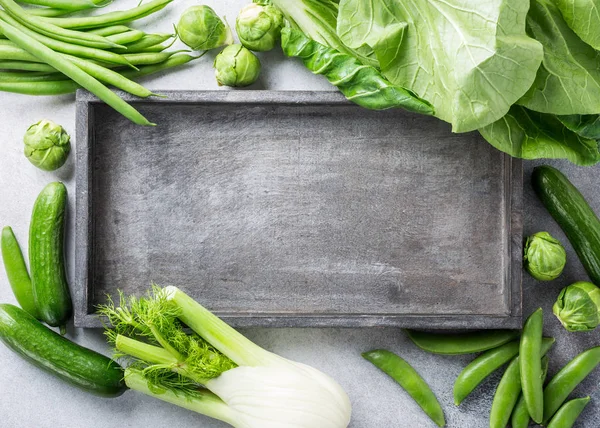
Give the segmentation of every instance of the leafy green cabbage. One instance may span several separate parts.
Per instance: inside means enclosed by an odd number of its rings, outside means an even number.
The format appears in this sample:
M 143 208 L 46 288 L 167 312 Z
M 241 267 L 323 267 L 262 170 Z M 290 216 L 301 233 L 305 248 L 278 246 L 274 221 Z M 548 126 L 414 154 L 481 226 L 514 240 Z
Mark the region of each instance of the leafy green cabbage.
M 454 132 L 466 132 L 491 124 L 504 116 L 512 105 L 529 89 L 534 80 L 543 56 L 542 45 L 526 34 L 525 23 L 529 1 L 519 0 L 340 0 L 337 31 L 343 43 L 354 49 L 367 45 L 372 48 L 380 64 L 382 72 L 391 82 L 406 88 L 432 103 L 438 117 L 451 123 Z

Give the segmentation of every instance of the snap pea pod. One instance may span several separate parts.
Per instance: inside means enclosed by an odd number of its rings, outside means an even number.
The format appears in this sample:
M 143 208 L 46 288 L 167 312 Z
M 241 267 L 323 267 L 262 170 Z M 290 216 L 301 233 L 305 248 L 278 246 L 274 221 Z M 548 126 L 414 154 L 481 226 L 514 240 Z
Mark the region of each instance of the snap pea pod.
M 145 98 L 154 95 L 152 92 L 141 85 L 130 80 L 124 77 L 120 74 L 114 71 L 91 62 L 83 60 L 73 56 L 65 55 L 63 56 L 91 76 L 101 81 L 139 97 Z
M 65 61 L 63 56 L 53 51 L 41 43 L 0 20 L 0 30 L 16 44 L 30 53 L 58 70 L 86 89 L 93 93 L 117 111 L 135 123 L 142 125 L 153 125 L 134 108 L 97 80 L 90 76 L 75 65 L 68 61 Z
M 503 345 L 515 339 L 519 336 L 520 332 L 516 330 L 488 330 L 469 333 L 457 334 L 432 333 L 410 330 L 406 330 L 406 332 L 415 345 L 428 352 L 437 354 L 456 355 L 469 354 L 481 352 Z
M 150 47 L 161 44 L 169 39 L 174 37 L 174 35 L 164 33 L 166 34 L 146 34 L 139 40 L 126 46 L 126 49 L 114 49 L 113 52 L 121 54 L 128 53 L 137 53 L 141 52 Z
M 587 397 L 575 399 L 569 401 L 563 405 L 561 407 L 556 413 L 546 428 L 571 428 L 577 419 L 590 401 L 590 397 L 588 395 Z
M 54 51 L 73 55 L 84 58 L 88 58 L 121 65 L 129 66 L 133 67 L 123 56 L 110 51 L 82 46 L 61 41 L 36 33 L 9 16 L 6 12 L 0 10 L 0 18 L 6 23 L 30 37 L 40 42 Z
M 600 364 L 600 346 L 596 346 L 581 353 L 564 366 L 549 382 L 544 391 L 544 405 L 543 420 L 544 424 L 548 422 L 559 408 L 568 396 L 575 388 L 584 379 Z
M 88 30 L 87 32 L 98 35 L 103 36 L 109 36 L 126 32 L 127 32 L 133 29 L 124 25 L 113 25 L 115 26 L 104 27 Z
M 39 17 L 30 15 L 23 10 L 17 3 L 12 0 L 0 0 L 0 4 L 8 14 L 24 25 L 32 30 L 50 37 L 56 39 L 71 43 L 97 48 L 110 48 L 123 47 L 108 40 L 104 37 L 93 34 L 63 28 L 52 24 Z
M 87 29 L 124 24 L 143 18 L 156 12 L 162 9 L 174 0 L 152 0 L 137 7 L 128 10 L 111 12 L 104 14 L 86 17 L 58 18 L 42 18 L 47 22 L 63 28 L 78 29 Z
M 34 62 L 24 61 L 0 60 L 0 70 L 15 70 L 24 71 L 43 72 L 47 72 L 49 73 L 57 71 L 54 68 L 46 64 Z
M 476 358 L 468 365 L 463 370 L 456 379 L 453 390 L 454 400 L 457 406 L 486 378 L 492 373 L 506 363 L 512 360 L 519 352 L 519 341 L 514 341 L 505 344 L 497 348 L 491 349 Z
M 1 246 L 2 258 L 9 283 L 18 302 L 22 309 L 34 317 L 39 319 L 39 314 L 34 300 L 32 284 L 22 252 L 11 227 L 7 226 L 3 228 L 1 236 Z
M 540 307 L 527 320 L 522 331 L 520 346 L 520 372 L 523 394 L 528 410 L 532 419 L 537 423 L 541 423 L 543 419 L 544 407 L 544 398 L 542 378 L 541 355 L 543 323 L 543 313 Z
M 441 427 L 445 426 L 445 420 L 442 408 L 434 394 L 427 384 L 414 368 L 404 360 L 392 352 L 385 350 L 375 350 L 361 354 L 363 357 L 392 378 L 416 401 L 423 410 L 437 425 Z
M 500 382 L 495 393 L 490 414 L 490 427 L 495 428 L 500 427 L 505 428 L 509 420 L 521 393 L 522 387 L 520 369 L 520 360 L 521 356 L 517 356 L 511 361 Z M 549 350 L 556 341 L 552 338 L 543 338 L 541 349 L 540 366 L 547 364 L 547 361 L 543 361 L 543 357 Z
M 522 394 L 521 394 L 511 416 L 511 428 L 527 428 L 531 419 L 529 414 L 525 400 Z M 547 376 L 548 372 L 548 358 L 542 358 L 542 382 L 544 382 Z

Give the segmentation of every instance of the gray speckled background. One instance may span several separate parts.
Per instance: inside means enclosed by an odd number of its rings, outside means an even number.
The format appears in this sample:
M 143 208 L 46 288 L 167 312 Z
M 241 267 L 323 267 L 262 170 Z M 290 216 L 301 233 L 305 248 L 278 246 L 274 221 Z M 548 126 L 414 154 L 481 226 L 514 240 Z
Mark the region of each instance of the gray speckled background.
M 483 428 L 487 426 L 492 395 L 499 376 L 494 376 L 458 409 L 453 406 L 451 389 L 454 379 L 471 357 L 444 357 L 429 355 L 417 350 L 398 329 L 255 329 L 243 331 L 252 339 L 273 351 L 324 370 L 338 380 L 349 393 L 353 403 L 353 428 L 399 427 L 397 428 L 435 427 L 398 386 L 360 358 L 360 352 L 377 347 L 385 347 L 403 356 L 425 377 L 442 402 L 450 428 Z M 0 428 L 103 428 L 112 427 L 135 428 L 162 428 L 166 426 L 195 426 L 207 428 L 225 427 L 225 425 L 140 395 L 129 392 L 117 399 L 103 399 L 83 393 L 57 381 L 48 375 L 22 361 L 4 347 L 0 345 Z M 38 193 L 47 182 L 58 179 L 65 181 L 70 191 L 74 195 L 74 185 L 72 157 L 65 167 L 55 173 L 38 171 L 23 158 L 21 139 L 28 125 L 44 117 L 62 123 L 74 135 L 75 112 L 72 97 L 34 98 L 0 93 L 0 127 L 2 138 L 0 161 L 0 224 L 11 224 L 21 242 L 26 242 L 31 207 Z M 551 353 L 551 375 L 577 353 L 600 343 L 600 331 L 581 334 L 567 334 L 551 315 L 551 307 L 560 289 L 573 281 L 586 278 L 584 271 L 561 232 L 533 195 L 528 178 L 535 163 L 527 162 L 525 176 L 525 233 L 547 230 L 566 243 L 569 259 L 567 270 L 558 281 L 541 284 L 524 275 L 525 309 L 526 315 L 540 305 L 547 312 L 545 334 L 556 336 L 557 343 Z M 327 82 L 311 75 L 294 61 L 284 60 L 278 52 L 262 55 L 264 66 L 263 78 L 253 89 L 329 89 Z M 190 68 L 146 81 L 151 89 L 217 89 L 210 66 L 211 58 L 207 57 Z M 600 213 L 600 166 L 589 168 L 574 167 L 565 162 L 552 162 L 563 170 L 589 199 L 596 211 Z M 600 426 L 600 368 L 577 389 L 577 396 L 592 395 L 592 401 L 576 426 L 580 428 L 596 428 Z M 183 9 L 195 1 L 177 0 L 156 22 L 144 21 L 146 27 L 167 31 Z M 102 352 L 109 352 L 99 331 L 69 331 L 69 336 L 82 344 Z M 245 0 L 229 0 L 225 2 L 207 1 L 221 13 L 233 18 Z M 4 275 L 0 274 L 0 302 L 15 302 Z M 119 0 L 111 8 L 136 5 L 137 0 Z M 71 269 L 74 254 L 71 234 L 67 251 Z M 71 199 L 70 214 L 74 208 Z

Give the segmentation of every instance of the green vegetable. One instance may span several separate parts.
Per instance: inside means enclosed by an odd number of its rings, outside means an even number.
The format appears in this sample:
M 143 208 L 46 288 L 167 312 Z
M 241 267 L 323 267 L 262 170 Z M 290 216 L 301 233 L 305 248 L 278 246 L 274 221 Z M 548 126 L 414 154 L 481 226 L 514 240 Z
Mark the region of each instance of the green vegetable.
M 477 353 L 501 346 L 515 339 L 519 336 L 519 331 L 507 330 L 488 330 L 469 333 L 454 334 L 432 333 L 410 330 L 406 330 L 409 338 L 420 348 L 428 352 L 437 354 L 456 355 Z
M 550 166 L 543 165 L 533 169 L 532 184 L 537 195 L 553 217 L 562 228 L 591 279 L 596 285 L 600 285 L 600 221 L 588 204 L 583 196 L 561 172 Z
M 58 326 L 64 334 L 65 325 L 71 315 L 72 305 L 70 293 L 67 281 L 64 260 L 64 228 L 67 200 L 67 191 L 65 185 L 59 182 L 54 182 L 47 185 L 38 196 L 34 205 L 30 226 L 29 245 L 29 256 L 34 299 L 41 318 L 46 323 L 51 326 Z
M 24 143 L 25 147 L 24 151 L 25 155 L 32 164 L 41 169 L 47 171 L 52 171 L 61 167 L 66 161 L 71 150 L 70 137 L 66 131 L 60 125 L 48 120 L 42 120 L 30 126 L 24 136 Z
M 581 114 L 597 114 L 600 110 L 600 57 L 593 48 L 582 41 L 569 27 L 563 18 L 554 0 L 533 0 L 527 19 L 528 29 L 536 40 L 543 44 L 544 54 L 542 64 L 539 69 L 534 83 L 518 103 L 538 112 L 562 115 Z
M 600 161 L 600 148 L 596 140 L 569 130 L 561 122 L 561 117 L 535 112 L 514 104 L 510 109 L 508 114 L 501 119 L 479 130 L 483 137 L 494 147 L 512 156 L 525 159 L 549 158 L 554 159 L 567 159 L 578 165 L 594 165 Z
M 249 50 L 238 44 L 234 44 L 228 46 L 216 56 L 214 62 L 215 74 L 218 84 L 227 86 L 238 87 L 248 86 L 256 81 L 260 75 L 261 65 L 259 59 Z
M 393 85 L 384 78 L 375 68 L 361 64 L 356 58 L 342 53 L 308 38 L 299 31 L 287 27 L 282 30 L 282 49 L 287 56 L 292 56 L 301 58 L 307 68 L 317 74 L 322 74 L 351 101 L 366 108 L 377 110 L 399 107 L 412 111 L 425 114 L 433 114 L 433 108 L 428 102 L 421 99 L 411 92 L 398 86 Z
M 583 411 L 589 402 L 590 400 L 590 396 L 584 398 L 574 399 L 567 402 L 558 410 L 552 419 L 548 424 L 548 428 L 571 428 L 579 416 Z
M 175 36 L 172 34 L 147 34 L 139 40 L 133 43 L 127 45 L 125 49 L 116 49 L 112 51 L 122 54 L 129 54 L 143 52 L 148 48 L 162 43 L 169 39 L 173 38 Z
M 182 42 L 194 50 L 208 50 L 217 48 L 225 45 L 229 45 L 233 43 L 233 37 L 230 28 L 221 19 L 211 7 L 204 5 L 192 6 L 184 11 L 177 25 L 177 33 Z
M 466 132 L 491 124 L 504 116 L 512 105 L 523 96 L 533 83 L 543 55 L 542 45 L 526 35 L 525 22 L 530 3 L 520 0 L 498 0 L 482 2 L 477 0 L 434 2 L 408 2 L 397 0 L 340 0 L 337 30 L 342 41 L 351 48 L 367 45 L 373 49 L 384 76 L 394 84 L 404 87 L 432 103 L 437 117 L 451 123 L 454 132 Z
M 96 34 L 102 36 L 109 36 L 117 34 L 121 34 L 127 32 L 132 29 L 124 25 L 115 25 L 114 26 L 102 27 L 96 29 L 88 30 L 89 33 Z
M 527 405 L 525 401 L 524 396 L 521 394 L 517 403 L 514 407 L 513 412 L 511 416 L 511 428 L 527 428 L 531 419 L 529 413 L 527 409 Z M 549 359 L 545 356 L 542 360 L 542 382 L 544 382 L 546 378 L 548 373 L 548 369 Z M 544 349 L 545 344 L 543 342 L 542 348 Z M 519 376 L 518 382 L 520 383 L 521 381 Z
M 114 329 L 107 330 L 107 335 L 119 353 L 130 356 L 131 364 L 126 371 L 126 383 L 131 389 L 223 421 L 237 427 L 258 428 L 293 426 L 299 428 L 340 428 L 349 425 L 351 409 L 350 402 L 345 392 L 334 380 L 310 366 L 290 361 L 261 348 L 240 334 L 180 290 L 174 287 L 155 288 L 147 297 L 139 298 L 121 296 L 118 307 L 112 302 L 99 308 L 99 313 L 106 316 Z M 183 323 L 191 329 L 191 335 L 183 331 Z
M 600 115 L 568 115 L 566 116 L 559 116 L 557 117 L 565 127 L 574 132 L 581 137 L 596 140 L 600 140 Z
M 236 31 L 242 45 L 248 49 L 255 51 L 271 51 L 275 46 L 276 42 L 280 39 L 281 31 L 283 24 L 283 15 L 280 10 L 270 5 L 261 5 L 252 3 L 242 8 L 236 20 Z
M 79 17 L 57 18 L 54 17 L 42 18 L 44 21 L 63 28 L 78 29 L 90 29 L 125 24 L 143 18 L 163 9 L 174 0 L 152 0 L 142 3 L 136 7 L 128 10 L 111 12 L 92 16 Z
M 544 412 L 543 423 L 546 424 L 554 415 L 569 395 L 581 381 L 587 377 L 600 363 L 600 346 L 596 346 L 581 353 L 563 367 L 550 381 L 544 390 Z
M 12 61 L 0 60 L 0 69 L 7 70 L 35 71 L 38 72 L 52 72 L 56 71 L 54 68 L 46 64 L 38 63 L 23 61 Z
M 398 356 L 386 350 L 374 350 L 362 354 L 363 357 L 392 378 L 416 401 L 423 410 L 438 426 L 442 427 L 446 424 L 442 408 L 436 397 L 427 384 L 414 368 L 404 360 Z
M 559 277 L 563 270 L 566 263 L 566 252 L 560 241 L 554 238 L 547 232 L 539 232 L 528 237 L 525 245 L 523 262 L 526 269 L 533 277 L 541 281 L 550 281 Z
M 35 5 L 61 9 L 68 10 L 82 10 L 97 7 L 96 3 L 90 0 L 18 0 L 22 3 L 25 3 Z
M 559 295 L 553 307 L 553 312 L 567 330 L 572 332 L 577 331 L 589 331 L 595 329 L 600 323 L 600 288 L 589 282 L 577 282 L 564 288 Z
M 520 345 L 520 353 L 519 362 L 522 390 L 529 414 L 536 423 L 541 423 L 543 418 L 544 404 L 543 397 L 544 399 L 542 376 L 542 368 L 541 363 L 542 347 L 543 313 L 541 308 L 529 316 L 523 328 Z M 516 403 L 517 396 L 513 405 Z
M 150 122 L 131 106 L 97 80 L 90 76 L 75 65 L 65 60 L 63 56 L 56 53 L 31 37 L 0 20 L 0 30 L 11 40 L 20 47 L 43 61 L 69 77 L 78 84 L 92 92 L 109 105 L 122 114 L 137 124 L 144 125 L 155 125 Z
M 0 304 L 0 340 L 8 347 L 32 364 L 83 390 L 106 397 L 115 397 L 120 395 L 126 390 L 123 380 L 123 371 L 117 363 L 102 355 L 73 343 L 57 334 L 44 326 L 29 314 L 19 308 L 9 304 Z
M 569 27 L 586 43 L 591 46 L 596 50 L 600 49 L 600 29 L 594 20 L 599 18 L 599 5 L 597 0 L 556 0 L 555 3 Z
M 39 318 L 38 310 L 35 304 L 31 280 L 25 262 L 21 249 L 11 228 L 7 226 L 2 229 L 1 242 L 1 248 L 2 258 L 8 279 L 14 294 L 19 304 L 23 309 L 34 317 Z
M 519 341 L 513 341 L 487 351 L 473 360 L 459 375 L 454 384 L 453 392 L 455 405 L 459 405 L 480 383 L 492 373 L 506 363 L 513 359 L 519 352 Z

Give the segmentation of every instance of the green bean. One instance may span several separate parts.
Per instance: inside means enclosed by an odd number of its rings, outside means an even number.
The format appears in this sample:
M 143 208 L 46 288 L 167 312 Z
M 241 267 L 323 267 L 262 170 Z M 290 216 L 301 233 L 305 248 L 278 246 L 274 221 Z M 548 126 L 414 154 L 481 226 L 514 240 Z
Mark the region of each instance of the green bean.
M 392 378 L 412 397 L 423 410 L 437 425 L 441 427 L 445 426 L 445 418 L 440 404 L 433 392 L 424 380 L 413 367 L 400 357 L 386 350 L 374 350 L 362 354 L 363 357 Z
M 0 82 L 40 82 L 49 81 L 64 80 L 69 78 L 59 73 L 45 73 L 27 72 L 23 73 L 19 72 L 0 72 Z
M 15 296 L 21 308 L 36 318 L 40 318 L 33 296 L 33 289 L 31 281 L 21 249 L 11 227 L 7 226 L 3 228 L 1 236 L 1 252 L 4 265 L 8 280 Z
M 544 416 L 543 420 L 546 424 L 569 395 L 581 381 L 587 377 L 600 363 L 600 346 L 596 346 L 581 353 L 564 366 L 549 382 L 544 391 Z
M 81 10 L 93 8 L 98 7 L 95 3 L 90 0 L 17 0 L 21 3 L 25 3 L 33 5 L 50 7 L 53 8 L 68 10 Z
M 130 30 L 130 31 L 123 33 L 113 35 L 109 36 L 106 36 L 107 39 L 117 44 L 122 45 L 133 43 L 139 40 L 144 37 L 145 33 L 139 30 Z
M 517 403 L 511 416 L 511 428 L 527 428 L 531 419 L 529 414 L 525 400 L 522 394 L 521 394 Z M 548 373 L 548 358 L 542 358 L 542 381 L 545 381 Z
M 82 86 L 70 80 L 35 82 L 2 82 L 0 79 L 0 91 L 10 92 L 31 95 L 59 95 L 73 93 Z M 138 71 L 128 69 L 122 73 L 124 77 L 131 79 L 135 79 L 163 71 L 167 69 L 185 64 L 198 58 L 188 55 L 175 55 L 163 63 L 154 65 L 142 66 Z
M 428 352 L 439 354 L 456 355 L 476 353 L 488 350 L 502 345 L 515 339 L 519 336 L 519 331 L 515 330 L 490 330 L 459 334 L 430 333 L 410 330 L 406 330 L 409 337 L 418 347 Z
M 169 39 L 175 36 L 172 34 L 147 34 L 137 41 L 126 46 L 126 49 L 114 49 L 113 51 L 120 54 L 129 53 L 137 53 L 142 51 L 149 47 L 162 43 Z
M 126 54 L 122 56 L 130 63 L 134 65 L 148 65 L 161 63 L 167 60 L 175 54 L 183 52 L 187 52 L 187 50 L 183 50 L 179 51 L 164 52 L 152 53 L 142 53 Z
M 546 428 L 571 428 L 577 419 L 590 401 L 590 397 L 588 396 L 584 398 L 573 399 L 567 402 L 558 410 Z
M 523 356 L 517 356 L 511 361 L 498 386 L 493 401 L 490 416 L 490 427 L 500 427 L 504 428 L 510 419 L 514 408 L 521 393 L 522 387 L 520 369 L 520 358 Z M 555 341 L 553 338 L 544 338 L 542 342 L 540 366 L 547 364 L 542 358 L 550 349 Z
M 63 28 L 82 29 L 86 29 L 116 25 L 128 23 L 147 16 L 162 9 L 174 0 L 153 0 L 147 3 L 144 3 L 137 7 L 128 10 L 111 12 L 94 16 L 84 17 L 62 18 L 44 18 L 45 21 Z
M 513 341 L 496 348 L 487 351 L 475 359 L 468 365 L 463 370 L 456 379 L 453 391 L 455 403 L 457 406 L 486 378 L 493 372 L 514 358 L 519 352 L 519 341 Z
M 26 51 L 21 49 L 17 46 L 12 46 L 4 44 L 5 40 L 0 40 L 0 59 L 5 60 L 17 61 L 40 62 L 40 60 Z
M 0 20 L 0 30 L 10 39 L 22 48 L 39 58 L 46 63 L 52 66 L 86 89 L 93 93 L 120 113 L 137 124 L 144 125 L 153 125 L 136 110 L 130 105 L 97 80 L 90 76 L 75 65 L 70 62 L 65 60 L 63 56 L 53 51 L 39 42 L 20 31 Z
M 0 18 L 8 24 L 32 38 L 33 38 L 55 51 L 69 54 L 80 57 L 100 60 L 105 62 L 128 66 L 135 68 L 121 55 L 109 51 L 72 44 L 53 39 L 49 37 L 36 33 L 9 16 L 6 12 L 0 10 Z
M 521 338 L 520 349 L 520 370 L 523 394 L 528 410 L 532 419 L 537 423 L 541 423 L 543 419 L 544 405 L 543 383 L 542 382 L 541 354 L 543 323 L 543 313 L 540 307 L 527 320 L 524 326 Z
M 96 64 L 68 55 L 63 55 L 71 62 L 91 76 L 99 80 L 142 98 L 148 97 L 155 94 L 142 86 L 124 77 L 120 74 L 116 72 Z
M 58 17 L 66 15 L 73 13 L 73 11 L 61 9 L 53 8 L 28 8 L 26 12 L 30 15 L 41 17 Z
M 90 33 L 105 37 L 126 32 L 133 30 L 125 25 L 115 25 L 113 26 L 105 27 L 89 30 L 86 32 Z
M 140 51 L 140 52 L 147 53 L 154 53 L 161 52 L 169 48 L 170 46 L 171 45 L 155 44 L 157 45 L 150 46 L 141 50 Z
M 111 48 L 122 47 L 101 36 L 83 32 L 66 29 L 59 27 L 47 22 L 43 19 L 35 16 L 30 15 L 26 12 L 13 0 L 0 0 L 0 5 L 4 8 L 7 13 L 27 27 L 37 32 L 52 38 L 67 42 L 95 48 Z
M 51 72 L 57 71 L 52 67 L 46 64 L 33 62 L 23 61 L 4 61 L 0 60 L 0 70 L 11 70 L 28 71 Z

